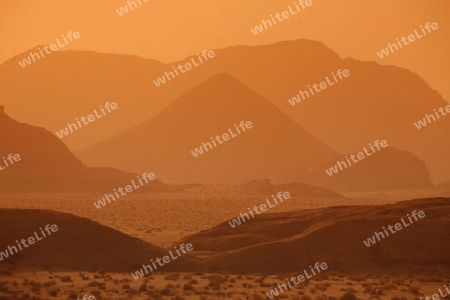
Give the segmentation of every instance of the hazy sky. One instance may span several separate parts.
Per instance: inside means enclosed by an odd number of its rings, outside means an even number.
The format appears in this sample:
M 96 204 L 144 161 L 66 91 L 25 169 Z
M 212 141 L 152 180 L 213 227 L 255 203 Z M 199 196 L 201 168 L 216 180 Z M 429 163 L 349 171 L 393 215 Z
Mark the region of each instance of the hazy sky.
M 79 31 L 82 37 L 63 49 L 88 50 L 137 55 L 165 62 L 181 59 L 204 49 L 218 48 L 236 45 L 255 45 L 300 38 L 320 40 L 343 57 L 349 57 L 405 67 L 421 75 L 432 87 L 442 93 L 446 99 L 450 100 L 450 33 L 448 17 L 450 1 L 446 0 L 423 1 L 419 0 L 376 1 L 346 0 L 313 0 L 312 6 L 256 36 L 249 30 L 271 14 L 287 10 L 288 5 L 294 5 L 294 0 L 230 0 L 226 1 L 208 0 L 175 1 L 151 0 L 130 12 L 120 17 L 115 10 L 127 3 L 123 0 L 94 1 L 90 0 L 65 1 L 55 0 L 38 1 L 22 0 L 0 0 L 0 63 L 39 44 L 50 44 L 69 31 Z M 427 22 L 437 22 L 441 28 L 384 59 L 379 59 L 375 54 L 398 37 L 407 36 Z

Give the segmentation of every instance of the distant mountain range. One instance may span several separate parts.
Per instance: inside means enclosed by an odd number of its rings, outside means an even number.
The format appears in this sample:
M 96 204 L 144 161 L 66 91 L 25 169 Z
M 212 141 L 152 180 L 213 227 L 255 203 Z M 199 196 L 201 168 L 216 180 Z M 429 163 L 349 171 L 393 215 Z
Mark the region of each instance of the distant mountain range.
M 197 86 L 174 101 L 162 112 L 150 120 L 120 134 L 81 153 L 80 156 L 87 164 L 95 166 L 109 166 L 138 173 L 151 166 L 160 176 L 170 182 L 185 183 L 237 183 L 258 179 L 271 178 L 280 173 L 289 171 L 294 165 L 308 168 L 328 160 L 337 154 L 332 149 L 310 135 L 267 100 L 227 74 L 219 74 Z M 253 128 L 197 157 L 190 152 L 205 142 L 211 142 L 210 138 L 228 131 L 241 121 L 252 121 Z
M 330 190 L 302 183 L 297 182 L 285 184 L 275 185 L 269 180 L 265 179 L 266 180 L 255 180 L 242 184 L 238 185 L 234 187 L 239 193 L 246 194 L 262 194 L 266 196 L 277 193 L 281 191 L 288 191 L 292 197 L 296 197 L 317 198 L 331 198 L 336 199 L 343 198 L 343 196 L 337 193 Z
M 90 166 L 109 166 L 131 172 L 139 173 L 150 166 L 167 181 L 178 183 L 242 183 L 257 179 L 272 179 L 279 183 L 301 182 L 338 191 L 358 191 L 433 188 L 429 173 L 424 163 L 411 153 L 390 148 L 331 177 L 324 172 L 339 160 L 343 158 L 327 146 L 310 135 L 268 101 L 229 75 L 219 74 L 203 82 L 174 101 L 157 116 L 108 140 L 79 153 L 79 157 Z M 191 151 L 210 138 L 227 131 L 242 120 L 251 120 L 253 126 L 251 130 L 216 148 L 211 149 L 197 157 L 193 157 Z
M 331 177 L 325 173 L 341 156 L 332 149 L 309 134 L 271 103 L 229 75 L 219 73 L 181 96 L 155 117 L 79 154 L 87 164 L 94 167 L 87 167 L 75 157 L 63 142 L 45 129 L 17 122 L 4 113 L 4 108 L 0 106 L 0 149 L 4 155 L 19 153 L 23 159 L 0 173 L 0 186 L 6 191 L 77 192 L 99 191 L 110 192 L 114 188 L 123 187 L 136 178 L 134 174 L 155 173 L 158 179 L 144 186 L 138 192 L 179 191 L 192 186 L 187 184 L 228 184 L 245 183 L 254 180 L 272 179 L 279 184 L 288 184 L 302 196 L 315 192 L 332 197 L 332 191 L 319 191 L 316 187 L 327 188 L 338 192 L 413 189 L 426 189 L 433 188 L 426 165 L 409 152 L 389 148 Z M 195 158 L 192 154 L 193 150 L 217 135 L 227 131 L 242 121 L 252 121 L 253 128 Z M 161 180 L 175 184 L 182 184 L 177 186 L 164 184 Z M 305 183 L 314 186 L 306 188 Z
M 343 59 L 320 42 L 299 40 L 254 47 L 239 46 L 215 50 L 216 58 L 159 88 L 152 82 L 171 66 L 184 61 L 166 64 L 130 56 L 71 51 L 57 53 L 27 69 L 17 68 L 15 59 L 0 65 L 0 96 L 13 116 L 23 121 L 42 126 L 55 132 L 63 128 L 76 117 L 86 115 L 99 105 L 109 101 L 116 101 L 120 107 L 114 114 L 101 119 L 84 129 L 63 139 L 87 165 L 113 167 L 132 172 L 156 160 L 156 168 L 160 170 L 163 160 L 178 152 L 183 154 L 177 157 L 163 170 L 161 175 L 176 174 L 176 162 L 185 160 L 184 153 L 194 149 L 210 138 L 186 131 L 192 144 L 182 150 L 170 149 L 170 141 L 162 142 L 162 134 L 155 143 L 143 141 L 135 145 L 148 144 L 142 150 L 134 149 L 141 160 L 117 156 L 127 145 L 103 153 L 99 150 L 107 144 L 117 144 L 119 137 L 128 132 L 140 132 L 141 137 L 146 136 L 145 127 L 149 136 L 156 137 L 149 124 L 162 124 L 159 115 L 171 115 L 171 103 L 185 99 L 195 91 L 211 89 L 204 84 L 214 77 L 218 91 L 202 92 L 197 95 L 229 101 L 228 96 L 241 97 L 240 89 L 223 93 L 224 89 L 240 85 L 262 98 L 272 102 L 282 112 L 301 126 L 301 130 L 329 150 L 327 155 L 312 153 L 313 161 L 299 163 L 300 157 L 309 151 L 314 152 L 319 148 L 301 149 L 296 159 L 291 160 L 292 166 L 287 170 L 288 157 L 279 157 L 278 166 L 272 166 L 266 161 L 253 175 L 249 169 L 232 180 L 242 182 L 274 176 L 271 170 L 284 172 L 306 167 L 315 160 L 328 160 L 337 153 L 355 152 L 374 139 L 385 139 L 395 148 L 408 151 L 424 162 L 434 182 L 448 181 L 450 177 L 450 161 L 446 158 L 449 145 L 450 119 L 442 119 L 419 131 L 412 124 L 434 109 L 446 104 L 442 97 L 416 75 L 404 69 L 381 66 L 375 63 Z M 348 69 L 352 76 L 292 107 L 287 100 L 311 84 L 320 82 L 338 69 Z M 190 182 L 229 182 L 226 172 L 233 169 L 233 162 L 226 166 L 222 175 L 218 174 L 205 181 L 206 173 L 193 177 L 179 174 L 167 176 L 167 181 L 184 182 L 187 176 Z M 200 172 L 206 169 L 206 162 L 232 145 L 242 143 L 242 136 L 198 158 L 192 167 Z M 249 119 L 248 113 L 239 120 L 223 120 L 220 128 L 209 125 L 216 120 L 205 117 L 211 123 L 202 125 L 215 130 L 204 134 L 221 134 L 236 122 Z M 180 113 L 180 118 L 193 119 L 200 113 L 209 113 L 205 109 Z M 225 72 L 235 79 L 233 85 L 229 85 L 225 75 L 217 75 Z M 181 171 L 189 175 L 190 164 L 180 164 Z M 155 154 L 163 144 L 168 146 L 165 153 Z M 176 138 L 168 136 L 176 131 L 174 127 L 169 129 L 167 139 Z M 259 117 L 272 118 L 261 113 Z M 256 130 L 248 135 L 256 135 Z

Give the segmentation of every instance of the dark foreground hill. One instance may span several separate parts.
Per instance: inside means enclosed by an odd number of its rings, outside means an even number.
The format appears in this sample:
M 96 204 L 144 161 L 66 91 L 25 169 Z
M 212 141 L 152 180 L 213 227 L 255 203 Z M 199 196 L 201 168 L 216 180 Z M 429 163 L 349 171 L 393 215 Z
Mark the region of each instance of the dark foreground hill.
M 149 264 L 151 259 L 167 255 L 168 251 L 117 231 L 85 218 L 78 217 L 70 214 L 40 210 L 8 209 L 0 209 L 0 251 L 5 251 L 8 246 L 17 246 L 15 240 L 27 239 L 36 232 L 42 238 L 39 228 L 43 228 L 47 225 L 57 224 L 58 231 L 38 241 L 19 252 L 0 261 L 0 265 L 5 264 L 13 264 L 20 270 L 41 270 L 45 268 L 53 268 L 65 270 L 76 270 L 97 271 L 101 269 L 108 271 L 134 271 L 140 268 L 144 263 Z M 175 270 L 191 270 L 196 260 L 186 256 L 182 256 L 164 266 L 164 271 Z
M 382 272 L 386 274 L 406 274 L 437 271 L 450 274 L 449 240 L 450 232 L 450 198 L 436 198 L 400 202 L 392 205 L 374 206 L 353 206 L 337 207 L 272 214 L 263 214 L 234 228 L 225 222 L 213 228 L 188 237 L 183 241 L 195 244 L 195 250 L 205 258 L 202 265 L 205 269 L 229 272 L 270 273 L 284 271 L 298 271 L 304 269 L 318 261 L 325 262 L 330 266 L 329 270 L 333 272 L 347 272 L 351 271 L 368 272 Z M 383 226 L 396 225 L 403 217 L 408 224 L 407 214 L 415 210 L 425 212 L 424 218 L 383 239 L 368 247 L 363 242 L 374 235 L 374 231 L 382 231 Z

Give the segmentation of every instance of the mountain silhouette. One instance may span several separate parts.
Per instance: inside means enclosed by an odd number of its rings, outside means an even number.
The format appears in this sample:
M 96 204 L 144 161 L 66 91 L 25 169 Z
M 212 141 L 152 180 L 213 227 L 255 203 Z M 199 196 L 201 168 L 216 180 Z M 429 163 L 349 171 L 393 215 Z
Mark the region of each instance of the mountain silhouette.
M 414 190 L 425 189 L 433 189 L 434 186 L 430 179 L 430 174 L 424 163 L 409 151 L 401 151 L 392 147 L 387 147 L 356 163 L 349 165 L 344 155 L 338 156 L 333 160 L 309 170 L 300 169 L 294 170 L 285 174 L 278 179 L 279 182 L 303 182 L 341 192 L 362 191 Z M 342 171 L 336 164 L 338 161 L 347 163 L 347 169 L 341 164 Z M 334 168 L 339 172 L 335 173 L 329 169 Z M 326 174 L 327 169 L 332 175 Z
M 330 190 L 302 183 L 295 182 L 291 183 L 276 185 L 272 184 L 271 180 L 264 179 L 262 180 L 255 180 L 236 186 L 235 189 L 241 193 L 246 194 L 262 194 L 266 195 L 275 194 L 280 191 L 288 191 L 292 197 L 324 198 L 342 198 L 343 196 L 337 193 Z
M 62 141 L 45 129 L 16 121 L 6 114 L 3 106 L 0 106 L 0 157 L 6 157 L 10 154 L 20 154 L 20 160 L 0 171 L 0 188 L 6 192 L 70 192 L 107 191 L 130 184 L 131 180 L 136 179 L 137 175 L 108 168 L 88 168 L 74 156 Z M 138 192 L 147 191 L 165 190 L 170 188 L 157 179 L 156 179 L 139 188 Z M 2 162 L 2 168 L 6 164 Z M 147 173 L 152 172 L 147 169 Z
M 358 61 L 350 58 L 342 59 L 333 51 L 320 42 L 304 40 L 294 40 L 252 47 L 238 46 L 215 50 L 215 58 L 160 87 L 154 85 L 153 80 L 172 70 L 172 66 L 184 63 L 189 57 L 180 61 L 166 64 L 127 55 L 102 54 L 91 52 L 72 51 L 58 52 L 23 69 L 18 66 L 17 59 L 8 61 L 0 66 L 0 92 L 13 115 L 25 121 L 42 126 L 55 132 L 63 128 L 76 117 L 88 114 L 94 109 L 108 101 L 116 101 L 119 105 L 117 112 L 90 125 L 89 130 L 79 131 L 63 139 L 73 150 L 79 150 L 111 137 L 154 116 L 180 95 L 216 74 L 227 73 L 273 103 L 307 131 L 340 153 L 356 152 L 369 141 L 381 138 L 388 140 L 390 145 L 401 150 L 408 150 L 425 162 L 434 182 L 450 181 L 450 160 L 446 159 L 446 152 L 449 147 L 450 119 L 445 117 L 419 130 L 413 125 L 435 109 L 449 105 L 438 92 L 433 91 L 425 81 L 411 71 L 391 66 L 382 66 L 376 63 Z M 351 76 L 293 106 L 287 102 L 301 90 L 306 90 L 308 85 L 321 82 L 339 69 L 348 69 Z M 53 111 L 52 118 L 42 118 L 49 110 Z M 64 104 L 60 100 L 63 95 L 65 99 Z
M 447 151 L 450 147 L 450 117 L 443 117 L 419 130 L 413 124 L 425 118 L 425 114 L 434 114 L 433 110 L 449 104 L 421 78 L 416 74 L 408 70 L 392 66 L 382 66 L 376 63 L 359 61 L 350 58 L 342 59 L 333 51 L 320 42 L 304 40 L 296 40 L 255 47 L 239 46 L 216 50 L 217 58 L 204 68 L 205 76 L 209 76 L 215 72 L 226 72 L 251 88 L 273 103 L 310 133 L 340 153 L 358 151 L 369 141 L 381 138 L 389 141 L 389 145 L 402 150 L 409 150 L 426 163 L 431 173 L 432 180 L 438 182 L 450 180 L 450 162 L 447 158 Z M 301 91 L 308 91 L 308 85 L 318 84 L 324 81 L 327 76 L 333 81 L 331 74 L 339 69 L 348 69 L 350 73 L 349 77 L 308 98 L 293 106 L 288 102 Z
M 24 68 L 19 67 L 18 61 L 38 49 L 34 48 L 0 65 L 0 98 L 11 116 L 24 122 L 46 128 L 53 133 L 58 132 L 66 127 L 68 123 L 74 123 L 76 118 L 87 116 L 107 102 L 115 102 L 119 105 L 117 110 L 64 137 L 63 141 L 74 151 L 96 143 L 148 119 L 152 115 L 164 107 L 167 100 L 159 90 L 149 85 L 152 79 L 160 75 L 167 67 L 160 62 L 129 55 L 104 54 L 88 51 L 60 51 L 54 52 Z M 164 93 L 172 94 L 167 89 Z M 27 81 L 26 88 L 22 85 Z M 169 98 L 174 100 L 175 95 Z
M 82 162 L 77 159 L 70 151 L 64 143 L 57 139 L 53 134 L 42 128 L 18 122 L 10 117 L 6 114 L 4 106 L 0 106 L 0 150 L 2 156 L 10 154 L 8 153 L 18 154 L 22 157 L 21 161 L 14 165 L 15 169 L 27 169 L 31 168 L 54 169 L 62 169 L 79 170 L 85 168 Z
M 229 75 L 220 74 L 211 78 L 187 92 L 173 102 L 162 112 L 148 121 L 123 133 L 97 145 L 80 154 L 83 161 L 92 166 L 110 166 L 131 172 L 139 172 L 150 167 L 158 173 L 164 181 L 180 183 L 196 182 L 207 183 L 241 183 L 256 179 L 272 178 L 278 174 L 291 170 L 295 166 L 307 168 L 328 160 L 336 154 L 333 150 L 306 132 L 301 127 L 278 110 L 275 106 Z M 242 121 L 250 121 L 254 126 L 250 129 L 195 158 L 191 151 L 201 146 L 203 142 L 211 142 L 210 138 L 227 132 Z

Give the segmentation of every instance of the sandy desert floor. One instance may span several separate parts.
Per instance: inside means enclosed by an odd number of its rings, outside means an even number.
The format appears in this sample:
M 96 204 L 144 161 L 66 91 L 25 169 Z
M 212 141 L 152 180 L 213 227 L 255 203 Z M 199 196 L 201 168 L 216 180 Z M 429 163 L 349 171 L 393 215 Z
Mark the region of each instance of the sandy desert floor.
M 261 275 L 241 275 L 198 273 L 194 274 L 184 273 L 161 273 L 135 280 L 129 274 L 109 273 L 99 272 L 95 273 L 81 272 L 56 272 L 40 271 L 41 272 L 15 274 L 13 277 L 3 273 L 0 279 L 0 300 L 7 299 L 76 299 L 86 295 L 92 295 L 99 299 L 123 300 L 128 299 L 137 299 L 156 300 L 160 299 L 177 300 L 189 299 L 202 300 L 229 299 L 237 300 L 252 299 L 270 299 L 264 294 L 279 283 L 284 283 L 283 279 L 297 274 L 281 274 L 269 276 Z M 440 287 L 445 293 L 444 284 L 450 282 L 441 278 L 427 277 L 411 277 L 407 276 L 396 278 L 366 274 L 348 276 L 338 275 L 324 275 L 295 286 L 291 289 L 280 294 L 279 299 L 320 300 L 340 300 L 363 299 L 418 300 L 425 295 L 437 294 Z M 350 295 L 343 297 L 348 292 L 356 296 L 356 299 Z
M 211 227 L 245 212 L 247 207 L 264 203 L 265 199 L 263 195 L 242 195 L 230 193 L 226 188 L 219 188 L 181 193 L 131 194 L 99 209 L 92 204 L 103 195 L 82 194 L 0 194 L 0 208 L 26 208 L 54 210 L 88 218 L 146 241 L 164 247 L 170 246 L 182 237 Z M 278 283 L 284 283 L 284 278 L 299 274 L 255 275 L 184 273 L 165 273 L 159 272 L 135 281 L 129 273 L 81 272 L 56 272 L 50 271 L 28 272 L 18 272 L 13 265 L 0 272 L 0 300 L 27 299 L 81 299 L 85 295 L 93 295 L 98 299 L 167 299 L 171 300 L 196 299 L 202 300 L 225 299 L 241 300 L 248 299 L 267 299 L 266 293 Z M 346 276 L 329 273 L 313 279 L 307 283 L 282 293 L 278 299 L 323 300 L 346 300 L 365 299 L 418 300 L 425 295 L 432 295 L 449 283 L 450 279 L 420 276 L 406 276 L 398 278 L 368 274 Z M 421 198 L 415 194 L 390 192 L 371 194 L 346 194 L 357 198 L 316 199 L 292 198 L 267 212 L 274 212 L 342 205 L 374 205 L 392 203 L 405 199 Z M 420 195 L 424 197 L 433 195 L 424 190 Z M 349 290 L 349 295 L 342 297 Z
M 204 190 L 192 190 L 188 192 L 176 193 L 130 194 L 111 203 L 104 207 L 98 209 L 92 204 L 102 197 L 102 194 L 0 194 L 0 208 L 48 209 L 73 214 L 81 217 L 85 217 L 153 244 L 164 247 L 170 246 L 181 238 L 193 233 L 210 228 L 220 223 L 238 216 L 241 212 L 245 213 L 248 207 L 265 203 L 266 195 L 245 195 L 234 193 L 225 187 L 217 187 Z M 265 213 L 269 213 L 343 205 L 373 205 L 394 203 L 400 200 L 414 198 L 413 194 L 391 192 L 372 194 L 358 193 L 357 198 L 339 198 L 331 199 L 303 198 L 293 197 L 287 201 L 272 208 Z M 430 195 L 430 192 L 423 191 L 423 196 Z

